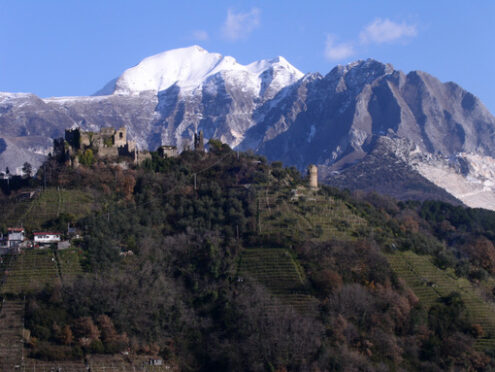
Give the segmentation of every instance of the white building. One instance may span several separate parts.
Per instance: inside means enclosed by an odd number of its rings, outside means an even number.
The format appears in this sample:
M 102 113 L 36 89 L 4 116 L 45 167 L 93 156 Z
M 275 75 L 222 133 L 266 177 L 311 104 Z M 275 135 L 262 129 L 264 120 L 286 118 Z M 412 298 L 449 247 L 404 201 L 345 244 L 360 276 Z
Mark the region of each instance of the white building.
M 39 245 L 40 244 L 48 244 L 57 243 L 61 241 L 61 233 L 49 232 L 38 232 L 34 233 L 34 243 Z
M 16 247 L 24 241 L 24 236 L 25 232 L 24 228 L 20 227 L 17 227 L 13 228 L 8 228 L 7 245 L 9 247 Z

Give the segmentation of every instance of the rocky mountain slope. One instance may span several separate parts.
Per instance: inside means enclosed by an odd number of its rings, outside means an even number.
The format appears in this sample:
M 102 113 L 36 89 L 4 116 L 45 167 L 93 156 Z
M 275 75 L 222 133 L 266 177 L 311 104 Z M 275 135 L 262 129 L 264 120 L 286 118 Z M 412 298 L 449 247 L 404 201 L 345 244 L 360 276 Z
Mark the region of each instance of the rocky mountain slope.
M 31 94 L 0 93 L 0 169 L 8 165 L 15 169 L 27 159 L 36 165 L 49 150 L 49 138 L 61 136 L 65 128 L 78 126 L 90 131 L 105 126 L 127 126 L 128 132 L 141 148 L 153 149 L 162 144 L 173 144 L 181 148 L 188 146 L 195 130 L 203 130 L 206 138 L 217 138 L 235 148 L 250 149 L 303 170 L 310 163 L 319 164 L 323 180 L 331 183 L 388 192 L 379 178 L 366 177 L 367 168 L 356 164 L 378 154 L 387 153 L 387 160 L 374 165 L 388 167 L 388 171 L 413 174 L 427 179 L 469 205 L 495 208 L 492 186 L 495 180 L 491 166 L 495 161 L 495 119 L 475 96 L 453 83 L 443 83 L 427 73 L 416 71 L 406 74 L 390 66 L 371 59 L 335 67 L 327 75 L 303 74 L 281 57 L 242 65 L 233 58 L 209 52 L 197 46 L 165 52 L 145 59 L 136 66 L 127 70 L 92 97 L 67 97 L 42 99 Z M 411 191 L 401 186 L 392 194 L 400 198 L 411 197 Z M 351 169 L 360 169 L 360 184 Z M 416 198 L 425 198 L 428 194 L 414 193 Z

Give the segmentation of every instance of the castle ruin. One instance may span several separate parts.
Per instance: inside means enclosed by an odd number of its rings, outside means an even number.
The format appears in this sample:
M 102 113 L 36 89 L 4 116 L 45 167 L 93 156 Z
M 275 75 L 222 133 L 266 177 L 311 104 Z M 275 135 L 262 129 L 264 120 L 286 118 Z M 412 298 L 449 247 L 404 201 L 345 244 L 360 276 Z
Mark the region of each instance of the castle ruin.
M 69 129 L 65 129 L 65 138 L 54 141 L 54 150 L 56 154 L 65 154 L 66 157 L 70 158 L 74 165 L 78 165 L 78 158 L 86 149 L 91 149 L 96 157 L 104 159 L 116 159 L 122 157 L 131 159 L 133 163 L 139 164 L 146 159 L 152 157 L 148 151 L 139 151 L 135 142 L 127 140 L 127 131 L 125 127 L 115 129 L 111 127 L 103 128 L 98 132 L 83 131 L 79 128 Z
M 161 145 L 163 146 L 159 146 L 157 150 L 158 154 L 163 158 L 168 157 L 168 158 L 177 157 L 178 155 L 177 147 L 176 146 L 168 145 Z
M 204 140 L 203 131 L 199 131 L 199 133 L 194 133 L 194 150 L 198 152 L 204 152 Z

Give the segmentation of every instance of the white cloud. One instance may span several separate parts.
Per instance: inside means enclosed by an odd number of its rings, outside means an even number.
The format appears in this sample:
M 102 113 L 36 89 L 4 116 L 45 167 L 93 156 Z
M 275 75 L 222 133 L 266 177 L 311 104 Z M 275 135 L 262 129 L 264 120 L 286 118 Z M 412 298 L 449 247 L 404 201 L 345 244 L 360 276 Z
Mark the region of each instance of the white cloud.
M 194 30 L 192 34 L 192 38 L 199 41 L 205 41 L 209 39 L 209 37 L 208 33 L 204 30 Z
M 355 54 L 355 49 L 351 43 L 336 43 L 336 36 L 332 34 L 328 34 L 326 38 L 324 54 L 327 59 L 332 61 L 341 60 L 348 58 Z
M 230 8 L 227 13 L 227 17 L 224 24 L 222 28 L 222 33 L 225 38 L 229 40 L 233 41 L 246 38 L 250 33 L 260 25 L 260 15 L 261 11 L 257 8 L 252 8 L 249 12 L 243 13 L 242 12 L 236 13 Z
M 377 44 L 393 42 L 408 37 L 415 37 L 417 34 L 417 29 L 416 25 L 408 24 L 404 22 L 400 23 L 397 23 L 387 19 L 376 18 L 373 22 L 366 26 L 360 34 L 360 41 L 364 44 L 375 43 Z

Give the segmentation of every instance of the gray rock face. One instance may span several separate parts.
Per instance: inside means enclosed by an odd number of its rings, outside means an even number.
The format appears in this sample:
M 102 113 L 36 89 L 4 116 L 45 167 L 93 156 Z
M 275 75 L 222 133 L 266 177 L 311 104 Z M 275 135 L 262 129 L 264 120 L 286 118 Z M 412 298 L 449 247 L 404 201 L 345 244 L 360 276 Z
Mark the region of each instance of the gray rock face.
M 391 196 L 401 200 L 441 200 L 456 205 L 464 204 L 459 199 L 424 176 L 412 166 L 409 156 L 414 148 L 409 141 L 396 137 L 383 137 L 377 137 L 372 146 L 372 150 L 357 162 L 337 171 L 331 171 L 325 166 L 320 167 L 327 184 L 334 186 L 353 190 L 372 191 Z
M 407 139 L 408 145 L 401 151 L 413 151 L 445 158 L 454 157 L 459 153 L 474 153 L 495 158 L 495 119 L 477 98 L 454 83 L 443 83 L 424 72 L 414 71 L 406 74 L 388 65 L 370 59 L 336 67 L 325 76 L 318 74 L 303 75 L 282 58 L 256 62 L 246 66 L 240 65 L 232 58 L 209 53 L 198 47 L 191 47 L 150 57 L 112 81 L 97 94 L 109 94 L 101 96 L 41 99 L 31 94 L 0 93 L 0 169 L 10 165 L 13 169 L 28 160 L 36 167 L 50 148 L 49 139 L 62 136 L 65 128 L 79 126 L 86 130 L 96 130 L 105 126 L 126 126 L 131 139 L 135 140 L 140 148 L 153 149 L 162 144 L 176 145 L 180 148 L 188 146 L 195 131 L 203 130 L 206 139 L 217 138 L 235 148 L 243 150 L 252 149 L 272 159 L 303 169 L 312 162 L 321 166 L 324 177 L 331 177 L 373 154 L 375 159 L 381 152 L 375 150 L 380 137 Z M 168 63 L 172 66 L 169 70 L 161 63 Z M 200 60 L 186 62 L 193 57 Z
M 306 94 L 287 99 L 281 106 L 286 107 L 285 112 L 297 111 L 285 124 L 286 130 L 262 142 L 259 150 L 270 158 L 284 161 L 302 168 L 308 163 L 325 164 L 340 169 L 369 153 L 374 137 L 394 135 L 411 140 L 422 152 L 451 156 L 459 152 L 474 152 L 492 157 L 495 153 L 494 139 L 495 119 L 477 98 L 453 83 L 443 83 L 423 72 L 411 72 L 407 75 L 377 61 L 367 60 L 334 69 L 323 78 L 316 78 L 306 86 Z M 263 123 L 270 130 L 280 122 Z

